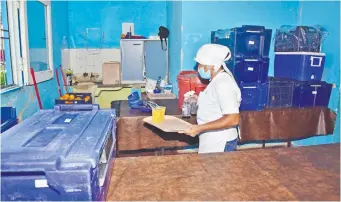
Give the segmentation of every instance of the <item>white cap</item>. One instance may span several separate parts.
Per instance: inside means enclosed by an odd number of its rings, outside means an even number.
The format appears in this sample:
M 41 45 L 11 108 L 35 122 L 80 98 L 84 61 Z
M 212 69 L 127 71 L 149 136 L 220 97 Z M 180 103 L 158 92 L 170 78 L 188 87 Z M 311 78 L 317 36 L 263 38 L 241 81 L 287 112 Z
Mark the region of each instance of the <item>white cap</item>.
M 194 60 L 199 63 L 203 65 L 212 65 L 214 66 L 214 70 L 216 71 L 221 67 L 219 66 L 223 66 L 225 70 L 229 72 L 228 68 L 226 66 L 225 61 L 228 61 L 231 57 L 231 53 L 229 48 L 225 46 L 217 44 L 204 44 L 198 51 L 196 56 Z

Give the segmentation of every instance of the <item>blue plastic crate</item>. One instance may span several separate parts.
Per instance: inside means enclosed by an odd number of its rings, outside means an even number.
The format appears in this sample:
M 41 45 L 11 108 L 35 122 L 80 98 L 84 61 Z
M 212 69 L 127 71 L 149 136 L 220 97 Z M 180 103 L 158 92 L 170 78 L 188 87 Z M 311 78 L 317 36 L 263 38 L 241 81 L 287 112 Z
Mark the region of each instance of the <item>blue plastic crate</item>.
M 9 129 L 18 123 L 16 113 L 16 109 L 12 107 L 1 107 L 1 118 L 0 123 L 1 121 L 1 127 L 0 132 L 2 133 Z
M 91 109 L 85 105 L 58 105 L 52 110 L 42 110 L 2 134 L 1 139 L 3 143 L 1 149 L 1 186 L 2 190 L 1 195 L 1 200 L 5 201 L 14 200 L 19 200 L 42 201 L 40 200 L 77 201 L 83 200 L 90 201 L 101 201 L 105 199 L 109 184 L 115 151 L 115 131 L 116 127 L 115 116 L 115 110 L 110 109 L 106 110 L 99 110 L 97 105 Z
M 242 25 L 244 26 L 239 27 L 228 30 L 219 30 L 215 32 L 211 32 L 211 43 L 220 44 L 229 47 L 232 53 L 232 57 L 235 58 L 243 57 L 250 58 L 268 57 L 269 55 L 271 41 L 272 29 L 267 29 L 263 26 Z
M 295 87 L 294 91 L 293 100 L 293 106 L 295 106 L 301 108 L 312 107 L 317 106 L 328 107 L 328 105 L 331 93 L 332 88 L 332 84 L 329 84 L 325 82 L 321 81 L 322 82 L 298 82 Z
M 321 27 L 319 28 L 315 27 L 303 26 L 297 26 L 295 27 L 291 26 L 282 26 L 280 29 L 276 30 L 275 39 L 275 52 L 321 52 L 321 46 L 322 42 L 328 34 L 325 29 Z
M 308 81 L 310 80 L 321 81 L 322 76 L 324 68 L 325 58 L 325 53 L 318 53 L 296 52 L 279 52 L 275 53 L 274 68 L 274 75 L 275 77 L 292 79 L 300 81 Z
M 264 109 L 267 102 L 267 94 L 268 88 L 267 84 L 255 83 L 245 83 L 240 86 L 241 90 L 241 95 L 242 99 L 240 107 L 240 111 L 260 111 Z
M 285 108 L 292 107 L 293 103 L 293 96 L 296 83 L 295 81 L 287 79 L 283 79 L 271 77 L 269 77 L 267 81 L 268 89 L 268 98 L 266 107 L 269 108 Z
M 253 59 L 246 59 L 242 58 L 240 59 L 236 59 L 234 64 L 233 71 L 234 76 L 238 84 L 243 83 L 252 83 L 256 82 L 265 83 L 267 80 L 268 73 L 269 67 L 269 58 Z

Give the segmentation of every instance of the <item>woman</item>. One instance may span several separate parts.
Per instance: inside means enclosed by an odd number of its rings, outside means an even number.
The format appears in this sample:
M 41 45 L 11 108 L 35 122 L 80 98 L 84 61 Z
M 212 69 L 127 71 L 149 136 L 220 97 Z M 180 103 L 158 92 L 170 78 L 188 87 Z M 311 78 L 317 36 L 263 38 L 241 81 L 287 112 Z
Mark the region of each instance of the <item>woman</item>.
M 216 44 L 206 44 L 199 49 L 195 59 L 198 64 L 198 74 L 204 79 L 210 80 L 210 83 L 204 91 L 200 93 L 198 100 L 197 125 L 193 125 L 186 131 L 184 133 L 193 137 L 199 135 L 199 153 L 205 153 L 231 151 L 235 151 L 236 149 L 239 133 L 238 129 L 239 117 L 239 108 L 241 100 L 241 95 L 240 90 L 232 74 L 226 66 L 225 62 L 231 58 L 231 53 L 228 47 Z

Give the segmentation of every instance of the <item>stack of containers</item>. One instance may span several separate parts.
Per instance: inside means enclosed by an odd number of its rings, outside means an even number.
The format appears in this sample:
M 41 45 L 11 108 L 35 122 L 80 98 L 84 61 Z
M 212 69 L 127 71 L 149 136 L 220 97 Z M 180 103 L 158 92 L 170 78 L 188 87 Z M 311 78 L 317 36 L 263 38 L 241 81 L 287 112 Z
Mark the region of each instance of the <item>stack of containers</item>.
M 116 126 L 116 118 L 114 110 L 100 110 L 98 105 L 57 105 L 51 110 L 42 110 L 20 123 L 1 134 L 1 141 L 7 144 L 2 144 L 1 151 L 1 199 L 5 201 L 13 200 L 38 201 L 42 200 L 51 201 L 102 201 L 106 199 L 106 195 L 108 191 L 112 168 L 116 152 L 116 140 L 115 136 Z
M 177 76 L 178 86 L 178 98 L 179 96 L 178 103 L 178 107 L 181 108 L 184 100 L 184 94 L 190 91 L 194 91 L 198 96 L 200 92 L 201 92 L 206 88 L 207 84 L 202 83 L 201 79 L 199 77 L 197 72 L 195 71 L 183 71 Z
M 256 26 L 245 25 L 228 30 L 219 30 L 211 33 L 211 42 L 229 47 L 232 53 L 232 58 L 227 65 L 233 74 L 237 83 L 240 87 L 242 95 L 242 102 L 240 108 L 241 111 L 248 110 L 263 110 L 267 101 L 267 79 L 269 67 L 269 54 L 272 31 L 271 29 L 267 29 L 263 26 Z
M 324 68 L 325 58 L 325 53 L 321 53 L 321 46 L 323 38 L 327 36 L 327 32 L 322 28 L 303 26 L 292 27 L 288 26 L 283 26 L 276 32 L 275 41 L 275 50 L 274 73 L 275 78 L 285 78 L 286 85 L 293 89 L 292 92 L 288 91 L 287 94 L 292 93 L 292 100 L 285 103 L 288 106 L 294 106 L 302 108 L 316 106 L 328 106 L 332 85 L 325 82 L 321 81 Z M 268 107 L 273 107 L 270 100 L 268 102 Z M 269 89 L 269 97 L 275 97 L 270 95 L 271 93 Z

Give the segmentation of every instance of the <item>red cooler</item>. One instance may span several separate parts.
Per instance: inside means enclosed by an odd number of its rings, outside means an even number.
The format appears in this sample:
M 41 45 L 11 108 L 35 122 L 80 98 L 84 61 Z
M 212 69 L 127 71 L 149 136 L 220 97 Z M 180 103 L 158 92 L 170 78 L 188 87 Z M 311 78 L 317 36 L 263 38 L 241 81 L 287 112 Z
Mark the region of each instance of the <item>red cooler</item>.
M 202 83 L 196 71 L 183 71 L 177 76 L 178 86 L 178 94 L 179 98 L 178 103 L 178 107 L 181 108 L 184 98 L 184 94 L 190 91 L 195 91 L 196 94 L 198 94 L 205 89 L 207 85 Z

